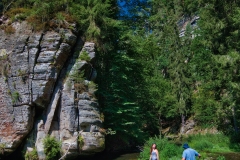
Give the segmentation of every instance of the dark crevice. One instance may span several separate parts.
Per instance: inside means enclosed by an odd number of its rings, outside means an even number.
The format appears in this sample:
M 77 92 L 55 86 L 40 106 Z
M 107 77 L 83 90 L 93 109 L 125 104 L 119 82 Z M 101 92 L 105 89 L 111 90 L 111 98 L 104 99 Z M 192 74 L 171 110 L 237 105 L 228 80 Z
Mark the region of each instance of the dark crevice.
M 44 35 L 42 32 L 40 39 L 39 38 L 38 51 L 36 54 L 34 64 L 33 70 L 34 69 L 36 64 L 37 64 L 37 60 L 41 51 L 41 42 L 43 38 L 43 34 Z
M 74 105 L 76 109 L 76 114 L 77 118 L 76 116 L 77 122 L 77 131 L 80 131 L 81 127 L 80 129 L 80 124 L 79 119 L 80 121 L 79 117 L 79 113 L 78 102 L 79 101 L 78 97 L 78 93 L 76 91 L 74 94 L 75 101 L 74 99 Z
M 88 64 L 91 66 L 91 70 L 89 76 L 88 75 L 88 80 L 91 81 L 94 70 L 94 69 L 91 63 Z
M 58 114 L 61 107 L 60 108 L 61 102 L 60 104 L 61 100 L 61 95 L 59 99 L 60 100 L 58 100 L 56 109 L 54 115 L 53 119 L 52 119 L 49 131 L 49 134 L 51 134 L 51 129 L 54 127 L 52 126 L 54 121 L 57 121 L 58 122 L 58 126 L 57 130 L 59 130 L 60 122 L 60 117 L 59 116 L 61 115 Z
M 31 106 L 33 102 L 33 96 L 32 98 L 33 94 L 32 95 L 33 91 L 32 84 L 33 77 L 30 76 L 32 75 L 30 74 L 34 74 L 34 69 L 37 63 L 37 60 L 41 51 L 41 45 L 40 45 L 43 38 L 43 33 L 42 33 L 40 38 L 39 41 L 38 46 L 37 50 L 38 49 L 36 53 L 34 61 L 34 65 L 32 69 L 33 69 L 32 72 L 33 73 L 31 73 L 30 69 L 30 65 L 29 67 L 29 71 L 28 75 L 29 81 L 29 85 L 30 89 L 29 87 L 30 93 L 30 102 Z M 33 105 L 37 107 L 34 108 L 42 109 L 41 108 L 40 106 L 39 108 L 37 104 L 33 104 Z M 28 50 L 28 55 L 30 54 L 29 51 L 29 47 Z

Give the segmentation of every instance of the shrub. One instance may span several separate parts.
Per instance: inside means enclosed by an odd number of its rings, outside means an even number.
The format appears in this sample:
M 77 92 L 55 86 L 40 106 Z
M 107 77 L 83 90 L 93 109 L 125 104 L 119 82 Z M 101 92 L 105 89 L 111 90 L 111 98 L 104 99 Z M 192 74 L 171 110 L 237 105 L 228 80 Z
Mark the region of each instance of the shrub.
M 196 141 L 196 142 L 192 144 L 192 147 L 197 150 L 202 151 L 207 150 L 211 150 L 213 147 L 213 143 L 209 141 L 205 140 L 198 140 L 200 141 Z
M 163 150 L 161 151 L 160 152 L 161 157 L 164 157 L 161 159 L 169 159 L 175 157 L 175 158 L 179 157 L 180 154 L 181 156 L 182 151 L 183 150 L 174 144 L 172 143 L 166 143 L 166 144 Z
M 11 8 L 10 10 L 6 12 L 6 15 L 11 18 L 19 14 L 24 14 L 28 12 L 29 12 L 29 10 L 25 8 Z
M 139 160 L 144 160 L 149 159 L 150 155 L 150 148 L 153 143 L 155 143 L 159 152 L 160 159 L 163 160 L 175 159 L 179 159 L 179 155 L 181 156 L 183 149 L 172 143 L 166 139 L 164 138 L 158 137 L 154 137 L 156 138 L 151 138 L 145 143 L 143 152 L 140 153 Z
M 218 156 L 217 160 L 226 160 L 224 156 Z
M 51 137 L 48 135 L 44 138 L 43 142 L 44 148 L 44 152 L 46 156 L 46 160 L 54 160 L 59 158 L 61 149 L 60 144 L 62 144 L 53 137 Z
M 67 13 L 63 12 L 62 13 L 62 14 L 67 22 L 72 23 L 76 22 L 76 21 L 73 16 Z
M 2 143 L 0 145 L 0 155 L 3 155 L 5 151 L 6 144 Z
M 33 28 L 36 32 L 37 31 L 44 30 L 46 27 L 46 22 L 42 22 L 41 19 L 34 15 L 30 16 L 28 16 L 26 20 Z
M 189 136 L 184 138 L 184 141 L 187 141 L 192 148 L 199 150 L 210 150 L 220 148 L 228 148 L 229 144 L 229 138 L 226 136 L 222 134 L 206 134 L 204 135 L 198 134 L 194 135 L 189 135 Z
M 76 68 L 79 68 L 77 67 L 75 68 L 74 68 L 73 72 L 70 76 L 70 77 L 74 82 L 74 87 L 76 91 L 76 92 L 81 93 L 86 91 L 87 90 L 87 86 L 85 85 L 84 78 L 84 71 L 80 71 Z
M 6 61 L 8 59 L 8 55 L 6 50 L 5 49 L 1 49 L 0 52 L 0 60 L 2 61 Z
M 90 81 L 88 84 L 88 91 L 90 94 L 94 94 L 94 93 L 97 89 L 98 85 L 97 87 L 97 83 L 96 85 L 93 81 Z
M 30 11 L 29 9 L 23 8 L 14 8 L 10 9 L 10 10 L 6 12 L 6 15 L 11 18 L 16 17 L 14 16 L 19 15 L 15 18 L 23 20 L 24 19 L 27 17 L 27 13 L 31 12 Z
M 84 140 L 83 136 L 79 135 L 78 139 L 79 149 L 82 150 L 82 148 L 84 145 Z
M 23 76 L 27 73 L 26 70 L 24 70 L 18 69 L 18 76 Z
M 34 148 L 33 151 L 29 152 L 27 151 L 25 155 L 25 160 L 38 160 L 38 156 L 36 148 Z
M 82 60 L 86 60 L 85 61 L 89 62 L 91 59 L 89 55 L 86 51 L 83 51 L 80 55 L 80 57 L 78 57 Z
M 16 30 L 15 29 L 12 25 L 7 25 L 4 29 L 5 33 L 7 34 L 11 34 L 15 33 Z
M 15 103 L 19 100 L 20 94 L 19 95 L 18 91 L 14 91 L 12 94 L 12 102 Z
M 8 66 L 9 66 L 8 57 L 7 53 L 5 49 L 1 49 L 3 50 L 0 50 L 0 74 L 5 76 L 6 77 L 7 77 L 7 73 L 9 69 Z

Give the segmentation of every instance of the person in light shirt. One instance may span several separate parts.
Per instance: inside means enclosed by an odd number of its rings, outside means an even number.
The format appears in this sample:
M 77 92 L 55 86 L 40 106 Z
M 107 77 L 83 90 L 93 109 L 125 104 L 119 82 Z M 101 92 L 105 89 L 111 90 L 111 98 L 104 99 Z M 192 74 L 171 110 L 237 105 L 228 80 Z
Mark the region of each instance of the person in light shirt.
M 195 157 L 199 157 L 200 159 L 201 156 L 197 151 L 189 147 L 189 146 L 186 142 L 183 146 L 184 150 L 182 156 L 182 160 L 195 160 Z
M 154 143 L 153 143 L 150 150 L 150 160 L 161 160 L 159 158 L 159 154 L 157 149 L 157 145 Z

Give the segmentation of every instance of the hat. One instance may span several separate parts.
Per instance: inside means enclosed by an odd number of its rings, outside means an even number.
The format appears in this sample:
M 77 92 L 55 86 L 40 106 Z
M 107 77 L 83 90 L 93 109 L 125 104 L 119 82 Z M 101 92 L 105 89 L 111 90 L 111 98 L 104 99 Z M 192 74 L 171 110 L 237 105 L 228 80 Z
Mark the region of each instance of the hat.
M 188 144 L 186 143 L 184 144 L 183 145 L 184 150 L 185 149 L 190 148 Z

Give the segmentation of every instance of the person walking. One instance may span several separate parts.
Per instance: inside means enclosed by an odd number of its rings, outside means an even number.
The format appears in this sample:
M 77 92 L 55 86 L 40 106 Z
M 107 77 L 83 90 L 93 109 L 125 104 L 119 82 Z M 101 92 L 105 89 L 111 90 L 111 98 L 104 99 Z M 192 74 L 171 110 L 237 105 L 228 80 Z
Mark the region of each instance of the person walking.
M 159 158 L 159 154 L 157 149 L 157 145 L 154 143 L 153 143 L 150 150 L 150 160 L 161 160 Z
M 189 147 L 190 146 L 186 143 L 184 144 L 183 145 L 184 150 L 182 156 L 182 160 L 195 160 L 195 158 L 197 155 L 200 159 L 201 156 L 197 151 Z

